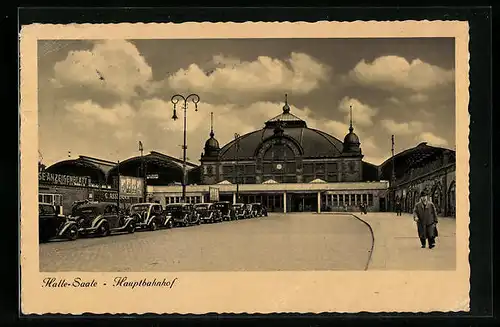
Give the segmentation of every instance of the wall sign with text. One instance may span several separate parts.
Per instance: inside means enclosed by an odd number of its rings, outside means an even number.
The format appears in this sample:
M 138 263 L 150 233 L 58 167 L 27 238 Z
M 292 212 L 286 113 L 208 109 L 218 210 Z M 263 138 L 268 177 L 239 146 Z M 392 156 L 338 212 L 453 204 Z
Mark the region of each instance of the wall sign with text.
M 94 191 L 94 196 L 93 196 L 95 201 L 100 201 L 104 202 L 113 201 L 117 201 L 118 199 L 118 192 L 114 191 Z
M 121 176 L 119 177 L 120 181 L 120 195 L 123 196 L 142 196 L 144 192 L 144 181 L 142 178 L 125 176 Z
M 39 172 L 39 182 L 46 184 L 62 185 L 73 186 L 81 186 L 85 187 L 89 186 L 91 181 L 90 177 L 86 176 L 72 176 L 52 173 L 46 172 Z

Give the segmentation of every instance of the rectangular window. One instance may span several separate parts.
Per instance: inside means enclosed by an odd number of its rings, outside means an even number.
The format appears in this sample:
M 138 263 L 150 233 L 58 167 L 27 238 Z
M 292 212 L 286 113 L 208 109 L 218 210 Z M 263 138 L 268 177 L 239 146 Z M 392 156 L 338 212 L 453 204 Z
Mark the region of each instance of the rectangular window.
M 289 176 L 285 176 L 284 182 L 287 183 L 295 183 L 297 182 L 297 178 L 296 176 L 288 175 Z
M 338 180 L 337 175 L 335 174 L 328 174 L 327 179 L 328 182 L 337 182 Z
M 246 176 L 245 179 L 244 183 L 245 182 L 247 184 L 254 184 L 256 183 L 256 179 L 255 176 Z
M 285 173 L 291 174 L 296 173 L 296 167 L 294 162 L 287 162 L 289 163 L 285 163 Z
M 330 196 L 326 194 L 322 194 L 321 197 L 321 204 L 324 209 L 326 206 L 331 204 L 328 198 Z
M 368 206 L 373 206 L 373 194 L 368 194 Z
M 338 207 L 339 205 L 339 195 L 337 194 L 333 194 L 332 199 L 332 204 L 334 207 Z
M 327 163 L 327 171 L 329 174 L 332 173 L 336 173 L 337 171 L 337 163 Z
M 314 172 L 314 165 L 311 163 L 305 163 L 303 166 L 303 173 L 306 174 L 313 174 Z
M 263 166 L 263 170 L 264 174 L 268 174 L 272 173 L 273 169 L 273 165 L 270 163 L 264 163 Z
M 232 165 L 224 165 L 223 168 L 223 173 L 224 175 L 233 174 L 235 170 L 234 171 L 234 166 Z
M 316 163 L 315 168 L 315 173 L 319 176 L 324 175 L 325 173 L 325 164 L 323 163 Z
M 350 201 L 351 205 L 355 205 L 355 194 L 350 194 Z
M 245 174 L 255 174 L 255 165 L 246 165 L 245 168 Z
M 243 165 L 239 165 L 235 167 L 237 168 L 236 173 L 240 175 L 240 176 L 244 174 L 244 170 L 245 166 Z

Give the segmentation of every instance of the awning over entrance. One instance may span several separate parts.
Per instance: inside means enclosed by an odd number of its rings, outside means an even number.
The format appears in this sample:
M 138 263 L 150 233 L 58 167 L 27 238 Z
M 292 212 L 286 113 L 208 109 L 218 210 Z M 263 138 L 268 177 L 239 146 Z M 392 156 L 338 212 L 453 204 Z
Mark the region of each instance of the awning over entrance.
M 387 190 L 388 186 L 388 181 L 381 181 L 379 182 L 363 182 L 327 183 L 286 183 L 264 184 L 242 184 L 238 185 L 234 184 L 197 185 L 186 185 L 186 192 L 197 192 L 208 193 L 210 187 L 214 187 L 218 188 L 220 193 L 227 192 L 236 192 L 237 187 L 239 188 L 239 192 L 245 193 L 268 192 L 272 193 L 295 192 L 303 192 L 301 193 L 313 192 L 349 190 Z M 148 186 L 148 193 L 177 193 L 182 192 L 182 187 L 179 185 L 165 186 L 154 186 Z

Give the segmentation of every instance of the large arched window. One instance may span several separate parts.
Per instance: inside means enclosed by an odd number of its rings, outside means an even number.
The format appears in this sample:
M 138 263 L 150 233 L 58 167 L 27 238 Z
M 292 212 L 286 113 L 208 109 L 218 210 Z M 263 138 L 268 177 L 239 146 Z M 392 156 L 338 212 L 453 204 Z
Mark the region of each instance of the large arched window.
M 455 217 L 456 211 L 456 184 L 454 180 L 450 185 L 448 192 L 448 205 L 449 215 Z
M 439 182 L 435 184 L 431 193 L 431 197 L 432 201 L 434 204 L 438 214 L 440 214 L 443 212 L 442 189 L 441 185 Z
M 262 162 L 263 166 L 262 172 L 264 181 L 271 179 L 281 183 L 293 183 L 297 181 L 295 155 L 290 146 L 284 143 L 276 143 L 271 146 L 264 154 Z

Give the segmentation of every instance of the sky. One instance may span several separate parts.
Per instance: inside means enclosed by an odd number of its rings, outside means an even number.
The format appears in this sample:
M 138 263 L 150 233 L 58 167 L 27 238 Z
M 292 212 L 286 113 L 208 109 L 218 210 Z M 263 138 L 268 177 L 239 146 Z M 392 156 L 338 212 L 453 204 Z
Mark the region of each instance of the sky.
M 187 112 L 187 156 L 189 161 L 198 163 L 210 130 L 210 113 L 213 112 L 215 137 L 222 147 L 238 133 L 242 135 L 263 127 L 266 120 L 281 113 L 286 93 L 293 114 L 306 121 L 308 127 L 319 129 L 343 140 L 349 125 L 349 107 L 352 106 L 354 131 L 359 137 L 365 161 L 379 165 L 391 155 L 391 134 L 395 135 L 395 153 L 422 143 L 455 149 L 455 70 L 454 38 L 369 39 L 243 39 L 152 40 L 40 40 L 38 44 L 38 70 L 39 152 L 43 163 L 48 166 L 58 161 L 83 155 L 114 161 L 123 160 L 140 154 L 138 142 L 143 142 L 145 154 L 155 150 L 181 159 L 183 138 L 183 115 L 181 107 L 177 108 L 178 121 L 172 120 L 173 105 L 170 98 L 175 94 L 198 94 L 200 98 L 196 111 L 193 103 L 189 101 Z

